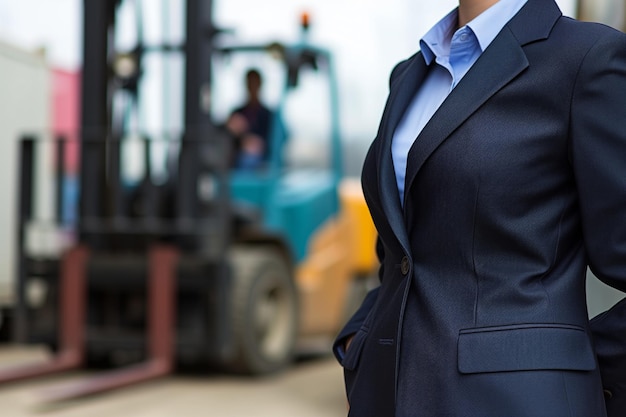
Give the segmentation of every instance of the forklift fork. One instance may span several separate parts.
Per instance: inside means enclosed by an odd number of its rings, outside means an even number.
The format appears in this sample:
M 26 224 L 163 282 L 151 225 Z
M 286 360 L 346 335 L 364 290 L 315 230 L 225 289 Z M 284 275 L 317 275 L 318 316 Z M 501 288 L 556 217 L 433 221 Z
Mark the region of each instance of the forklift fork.
M 85 275 L 87 262 L 89 254 L 89 250 L 83 246 L 77 246 L 66 253 L 61 261 L 60 298 L 59 343 L 60 351 L 49 361 L 13 367 L 0 371 L 0 384 L 28 379 L 62 372 L 81 367 L 84 361 L 84 328 L 85 324 L 86 282 Z
M 111 390 L 132 384 L 164 376 L 172 372 L 174 363 L 176 276 L 176 266 L 179 256 L 177 249 L 164 246 L 155 246 L 149 251 L 148 286 L 148 306 L 149 310 L 148 331 L 148 361 L 94 377 L 41 391 L 40 399 L 44 402 L 62 401 Z M 87 285 L 86 266 L 90 251 L 82 245 L 70 250 L 63 258 L 61 266 L 60 298 L 61 302 L 60 325 L 60 351 L 51 361 L 20 366 L 0 371 L 0 383 L 13 382 L 62 372 L 81 367 L 84 362 Z
M 68 400 L 104 392 L 167 375 L 173 371 L 174 365 L 176 278 L 176 266 L 179 256 L 178 250 L 164 246 L 154 246 L 149 253 L 148 284 L 148 307 L 149 311 L 148 328 L 148 360 L 142 363 L 130 366 L 101 375 L 47 389 L 41 392 L 40 399 L 44 402 L 52 402 Z

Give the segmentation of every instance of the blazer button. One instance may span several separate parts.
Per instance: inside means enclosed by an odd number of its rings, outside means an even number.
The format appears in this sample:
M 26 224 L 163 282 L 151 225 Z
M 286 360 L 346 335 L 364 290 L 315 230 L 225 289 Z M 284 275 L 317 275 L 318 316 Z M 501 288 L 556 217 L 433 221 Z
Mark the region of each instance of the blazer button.
M 401 266 L 400 264 L 402 276 L 403 275 L 407 275 L 409 273 L 410 269 L 410 265 L 409 258 L 406 256 L 404 256 L 401 261 Z

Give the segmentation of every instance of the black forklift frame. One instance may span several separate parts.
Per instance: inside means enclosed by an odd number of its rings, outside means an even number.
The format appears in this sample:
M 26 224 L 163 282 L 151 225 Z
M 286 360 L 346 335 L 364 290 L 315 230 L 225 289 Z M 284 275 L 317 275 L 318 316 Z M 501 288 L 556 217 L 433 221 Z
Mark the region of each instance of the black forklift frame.
M 112 128 L 110 83 L 112 75 L 110 58 L 114 48 L 112 32 L 115 26 L 115 11 L 121 0 L 84 0 L 81 133 L 79 181 L 82 185 L 79 199 L 78 220 L 78 244 L 65 253 L 58 265 L 44 265 L 44 269 L 58 268 L 59 308 L 57 322 L 58 351 L 52 359 L 43 363 L 20 366 L 0 371 L 0 384 L 61 372 L 82 366 L 85 362 L 88 287 L 91 279 L 88 275 L 89 264 L 94 254 L 108 247 L 106 236 L 128 233 L 123 228 L 112 227 L 123 217 L 120 207 L 120 140 Z M 211 58 L 213 51 L 213 36 L 217 33 L 212 23 L 212 0 L 186 0 L 186 39 L 183 47 L 185 58 L 185 126 L 180 149 L 173 230 L 182 230 L 183 235 L 190 234 L 187 230 L 194 227 L 194 218 L 201 214 L 194 178 L 207 166 L 215 170 L 213 174 L 223 177 L 227 167 L 217 161 L 198 160 L 200 143 L 215 132 L 203 95 L 208 93 L 211 80 Z M 180 251 L 174 246 L 147 239 L 146 299 L 147 311 L 146 352 L 147 360 L 142 363 L 43 392 L 40 398 L 44 401 L 65 400 L 105 391 L 172 373 L 175 362 L 177 275 L 181 268 Z M 38 265 L 25 254 L 26 226 L 33 218 L 33 186 L 35 178 L 36 137 L 22 139 L 20 150 L 20 172 L 17 243 L 18 268 L 15 338 L 18 342 L 28 341 L 28 311 L 25 286 L 29 276 Z M 203 250 L 203 257 L 219 264 L 214 270 L 218 275 L 226 275 L 225 258 L 230 221 L 223 221 L 220 230 L 222 245 L 212 245 L 210 251 Z M 61 221 L 66 140 L 59 138 L 57 144 L 56 195 L 55 221 Z M 217 198 L 218 215 L 228 216 L 227 198 Z M 147 226 L 139 229 L 139 235 L 150 230 Z M 144 150 L 147 156 L 150 148 L 146 143 Z

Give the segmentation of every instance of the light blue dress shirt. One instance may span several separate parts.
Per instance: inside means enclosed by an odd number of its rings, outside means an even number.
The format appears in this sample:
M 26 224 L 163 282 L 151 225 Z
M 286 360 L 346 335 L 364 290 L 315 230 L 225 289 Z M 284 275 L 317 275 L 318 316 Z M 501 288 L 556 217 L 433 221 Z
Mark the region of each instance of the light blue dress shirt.
M 392 156 L 401 203 L 404 199 L 404 191 L 408 152 L 421 131 L 446 98 L 506 24 L 523 6 L 527 0 L 500 0 L 466 25 L 457 30 L 458 18 L 458 9 L 454 10 L 435 25 L 420 41 L 422 55 L 427 65 L 431 67 L 422 85 L 405 112 L 402 119 L 396 129 L 392 141 Z

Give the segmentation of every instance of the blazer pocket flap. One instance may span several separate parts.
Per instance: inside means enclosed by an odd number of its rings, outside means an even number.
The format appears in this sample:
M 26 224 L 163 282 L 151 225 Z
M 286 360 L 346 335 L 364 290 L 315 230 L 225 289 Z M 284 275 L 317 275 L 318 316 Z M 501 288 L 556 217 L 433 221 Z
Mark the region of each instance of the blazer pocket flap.
M 593 350 L 586 332 L 582 327 L 571 325 L 547 324 L 530 324 L 467 329 L 460 331 L 458 342 L 458 370 L 463 374 L 533 370 L 570 370 L 589 371 L 595 369 L 596 365 Z
M 363 346 L 367 336 L 368 332 L 367 328 L 361 327 L 354 336 L 350 345 L 346 352 L 342 362 L 343 368 L 349 370 L 353 370 L 357 367 Z

